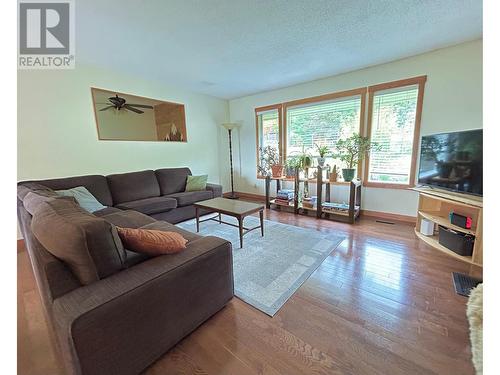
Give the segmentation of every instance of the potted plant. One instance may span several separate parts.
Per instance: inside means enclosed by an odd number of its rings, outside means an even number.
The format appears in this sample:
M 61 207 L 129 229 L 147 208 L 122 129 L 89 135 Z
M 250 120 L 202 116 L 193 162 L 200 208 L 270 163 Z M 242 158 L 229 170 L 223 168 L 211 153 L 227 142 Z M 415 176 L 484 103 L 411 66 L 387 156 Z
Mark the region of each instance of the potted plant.
M 289 166 L 292 168 L 297 168 L 302 171 L 303 171 L 306 177 L 307 177 L 307 171 L 312 165 L 312 161 L 313 159 L 310 153 L 303 147 L 301 152 L 296 152 L 290 156 L 287 160 L 287 167 Z
M 356 133 L 345 139 L 339 139 L 336 145 L 337 154 L 334 156 L 347 164 L 347 168 L 342 169 L 342 174 L 345 181 L 349 182 L 354 178 L 355 172 L 355 166 L 364 159 L 365 156 L 373 149 L 379 146 L 375 143 L 370 142 L 369 138 L 361 136 Z
M 315 144 L 319 154 L 319 157 L 317 158 L 318 164 L 320 167 L 324 167 L 325 161 L 325 157 L 328 153 L 329 152 L 329 148 L 325 145 L 320 146 L 317 144 Z
M 285 173 L 286 177 L 291 177 L 289 178 L 295 177 L 295 171 L 297 168 L 301 168 L 301 162 L 299 157 L 297 156 L 292 156 L 288 157 L 285 163 Z
M 312 157 L 308 151 L 307 152 L 303 146 L 302 152 L 298 155 L 299 161 L 299 168 L 303 171 L 305 179 L 306 178 L 308 178 L 308 170 L 312 165 Z
M 276 148 L 271 146 L 267 146 L 263 148 L 261 146 L 259 149 L 261 162 L 258 168 L 259 173 L 264 176 L 271 176 L 277 178 L 282 177 L 283 167 L 284 166 L 280 164 L 280 160 L 278 152 Z
M 272 172 L 272 177 L 277 178 L 279 178 L 283 176 L 283 165 L 279 164 L 274 164 L 271 166 Z
M 329 175 L 329 181 L 332 182 L 336 182 L 338 178 L 338 170 L 336 165 L 334 165 Z

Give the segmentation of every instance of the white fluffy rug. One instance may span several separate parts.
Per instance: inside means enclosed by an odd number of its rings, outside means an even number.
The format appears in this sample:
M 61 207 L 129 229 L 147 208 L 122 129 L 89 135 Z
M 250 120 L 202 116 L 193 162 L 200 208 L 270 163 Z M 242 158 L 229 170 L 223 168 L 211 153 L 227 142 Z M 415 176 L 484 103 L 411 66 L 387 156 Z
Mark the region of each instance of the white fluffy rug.
M 470 327 L 470 334 L 473 364 L 476 370 L 477 375 L 483 375 L 483 284 L 481 283 L 471 291 L 467 306 L 467 315 Z

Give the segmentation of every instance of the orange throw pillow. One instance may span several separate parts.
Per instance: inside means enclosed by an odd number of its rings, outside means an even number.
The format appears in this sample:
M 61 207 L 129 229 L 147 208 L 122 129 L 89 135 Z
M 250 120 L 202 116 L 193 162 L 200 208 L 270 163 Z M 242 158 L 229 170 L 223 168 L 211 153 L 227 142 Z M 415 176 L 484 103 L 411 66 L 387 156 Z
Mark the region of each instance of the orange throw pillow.
M 160 255 L 177 253 L 186 248 L 186 244 L 188 241 L 181 235 L 179 233 L 167 231 L 140 229 L 124 228 L 117 227 L 118 234 L 125 248 L 129 250 L 150 255 Z

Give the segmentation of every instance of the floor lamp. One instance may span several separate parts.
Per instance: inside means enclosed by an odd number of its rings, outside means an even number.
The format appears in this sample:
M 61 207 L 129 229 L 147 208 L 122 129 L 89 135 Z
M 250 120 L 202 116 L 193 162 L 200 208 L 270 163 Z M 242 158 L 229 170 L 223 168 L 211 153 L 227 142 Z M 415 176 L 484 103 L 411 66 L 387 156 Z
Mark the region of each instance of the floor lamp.
M 234 190 L 233 171 L 232 150 L 232 130 L 238 128 L 240 125 L 236 123 L 223 123 L 222 126 L 226 129 L 228 130 L 229 143 L 230 165 L 230 171 L 231 187 L 231 191 L 230 195 L 226 196 L 226 198 L 233 199 L 238 199 L 239 197 L 235 194 Z

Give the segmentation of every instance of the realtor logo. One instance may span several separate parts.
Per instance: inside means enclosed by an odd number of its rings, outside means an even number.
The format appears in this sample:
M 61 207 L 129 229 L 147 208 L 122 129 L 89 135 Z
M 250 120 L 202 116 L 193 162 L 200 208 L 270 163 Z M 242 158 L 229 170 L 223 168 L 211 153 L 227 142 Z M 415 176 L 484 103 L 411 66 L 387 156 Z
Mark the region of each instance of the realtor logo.
M 74 68 L 74 4 L 73 0 L 57 0 L 49 1 L 27 0 L 21 0 L 19 3 L 19 52 L 18 67 L 21 69 L 69 69 Z

